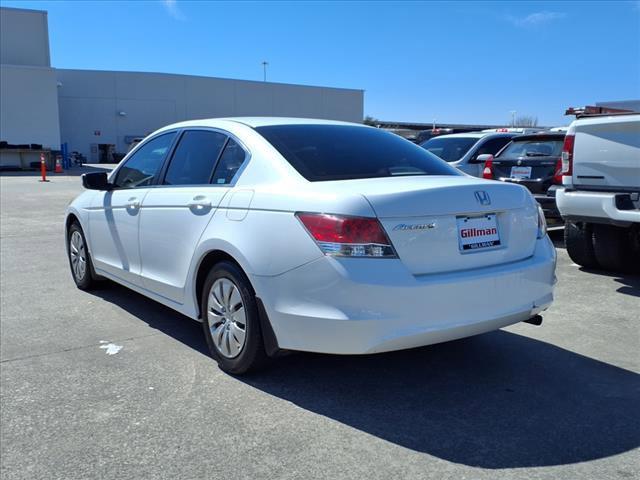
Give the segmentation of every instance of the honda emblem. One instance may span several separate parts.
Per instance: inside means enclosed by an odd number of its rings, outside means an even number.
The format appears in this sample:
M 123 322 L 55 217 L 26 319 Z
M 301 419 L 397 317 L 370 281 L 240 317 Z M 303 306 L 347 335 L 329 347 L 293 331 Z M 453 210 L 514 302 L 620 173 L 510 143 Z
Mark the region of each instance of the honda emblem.
M 489 195 L 486 191 L 476 191 L 475 194 L 476 200 L 482 205 L 490 205 L 491 201 Z

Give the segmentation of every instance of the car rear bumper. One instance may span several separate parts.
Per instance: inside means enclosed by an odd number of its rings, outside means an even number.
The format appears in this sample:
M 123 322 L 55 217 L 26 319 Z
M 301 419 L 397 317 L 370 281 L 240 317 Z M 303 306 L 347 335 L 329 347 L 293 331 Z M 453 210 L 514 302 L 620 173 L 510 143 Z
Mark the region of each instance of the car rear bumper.
M 254 286 L 264 305 L 280 349 L 286 349 L 338 354 L 364 354 L 411 348 L 479 334 L 522 321 L 546 309 L 552 303 L 555 280 L 555 249 L 546 237 L 536 242 L 535 255 L 523 260 L 503 265 L 460 272 L 413 276 L 398 259 L 351 259 L 324 257 L 275 277 L 253 277 Z
M 624 201 L 629 197 L 628 193 L 590 191 L 559 189 L 556 194 L 558 208 L 563 218 L 572 221 L 581 221 L 597 223 L 605 223 L 622 226 L 627 226 L 633 223 L 640 223 L 640 209 L 634 207 L 634 205 Z

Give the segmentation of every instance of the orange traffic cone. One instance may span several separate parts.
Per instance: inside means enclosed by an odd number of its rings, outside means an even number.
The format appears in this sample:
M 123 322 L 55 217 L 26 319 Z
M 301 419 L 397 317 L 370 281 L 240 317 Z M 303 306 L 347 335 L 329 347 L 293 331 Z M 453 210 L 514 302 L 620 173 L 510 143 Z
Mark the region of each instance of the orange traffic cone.
M 56 159 L 55 169 L 54 172 L 57 173 L 63 173 L 62 165 L 61 164 L 61 160 L 59 156 L 57 156 Z

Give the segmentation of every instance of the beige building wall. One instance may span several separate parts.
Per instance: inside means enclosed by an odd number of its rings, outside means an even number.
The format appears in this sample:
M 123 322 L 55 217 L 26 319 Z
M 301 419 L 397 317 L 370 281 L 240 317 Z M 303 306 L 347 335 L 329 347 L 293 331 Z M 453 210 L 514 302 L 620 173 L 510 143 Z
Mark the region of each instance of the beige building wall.
M 19 65 L 27 65 L 45 67 L 50 67 L 50 61 L 47 11 L 30 10 L 2 7 L 0 11 L 0 64 Z
M 0 140 L 6 141 L 10 144 L 42 144 L 45 148 L 60 149 L 60 137 L 58 107 L 55 70 L 49 68 L 6 65 L 0 65 Z
M 76 150 L 91 159 L 91 144 L 115 144 L 117 152 L 126 152 L 132 138 L 146 135 L 167 124 L 189 119 L 235 116 L 291 116 L 307 118 L 321 118 L 360 122 L 363 118 L 363 92 L 359 90 L 342 89 L 168 74 L 57 69 L 62 142 L 68 142 L 71 151 Z
M 40 11 L 9 8 L 0 8 L 0 140 L 13 144 L 41 144 L 47 148 L 60 149 L 60 135 L 58 105 L 57 81 L 55 71 L 50 68 L 47 16 L 46 12 Z
M 68 142 L 69 151 L 80 151 L 90 160 L 97 159 L 97 144 L 115 145 L 115 152 L 125 153 L 133 138 L 143 136 L 167 124 L 189 119 L 234 116 L 286 116 L 330 119 L 357 122 L 363 121 L 363 90 L 357 90 L 157 73 L 150 73 L 52 69 L 50 65 L 47 12 L 41 11 L 0 7 L 0 139 L 12 144 L 40 144 L 58 150 L 61 142 Z

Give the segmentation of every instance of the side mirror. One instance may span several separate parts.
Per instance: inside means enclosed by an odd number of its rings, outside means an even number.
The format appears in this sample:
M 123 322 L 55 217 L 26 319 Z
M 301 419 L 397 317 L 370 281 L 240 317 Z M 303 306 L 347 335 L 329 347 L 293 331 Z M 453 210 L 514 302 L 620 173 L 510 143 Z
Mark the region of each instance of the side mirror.
M 113 185 L 108 182 L 108 177 L 106 172 L 93 172 L 91 173 L 86 173 L 82 175 L 82 184 L 84 188 L 91 190 L 96 190 L 107 191 L 112 189 Z
M 483 164 L 487 162 L 488 161 L 493 161 L 494 157 L 492 154 L 481 154 L 476 157 L 476 158 L 471 160 L 470 163 L 477 164 Z

